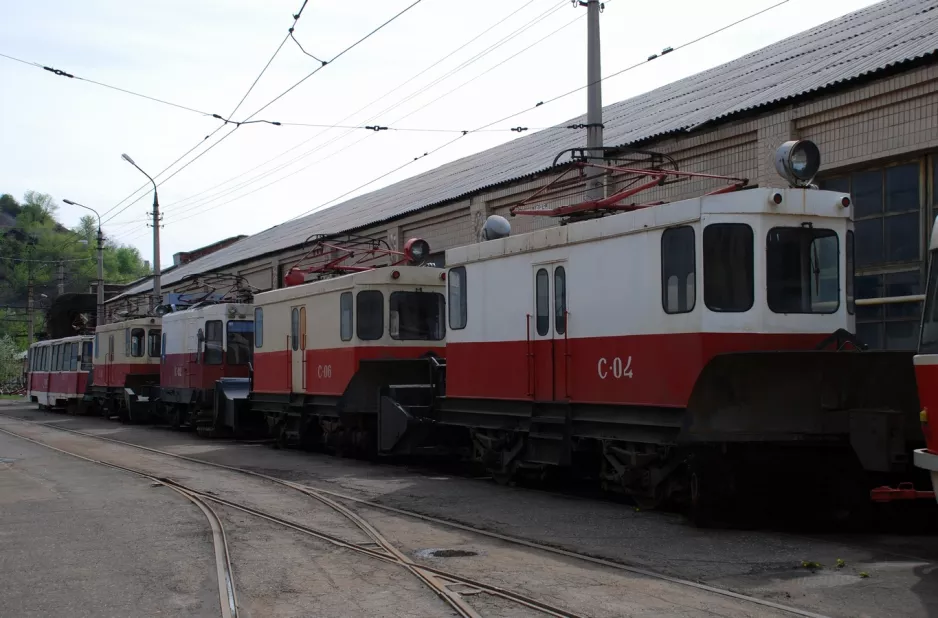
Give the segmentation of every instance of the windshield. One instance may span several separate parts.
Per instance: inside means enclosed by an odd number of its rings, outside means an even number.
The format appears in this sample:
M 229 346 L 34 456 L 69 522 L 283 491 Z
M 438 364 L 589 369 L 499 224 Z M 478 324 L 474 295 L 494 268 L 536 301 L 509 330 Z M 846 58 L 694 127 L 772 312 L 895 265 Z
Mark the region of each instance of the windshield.
M 252 356 L 254 336 L 254 321 L 242 320 L 244 321 L 229 321 L 227 324 L 227 331 L 226 362 L 230 365 L 244 365 L 252 361 Z
M 425 340 L 438 341 L 443 339 L 445 335 L 444 314 L 445 301 L 442 293 L 418 292 L 393 292 L 390 297 L 390 319 L 389 330 L 391 338 L 399 340 Z
M 802 227 L 787 227 L 770 229 L 767 240 L 767 296 L 769 308 L 776 313 L 835 313 L 840 306 L 839 267 L 839 248 L 837 235 L 833 230 Z
M 924 307 L 919 354 L 933 354 L 938 353 L 938 265 L 935 260 L 938 256 L 938 250 L 933 250 L 930 254 L 928 280 Z

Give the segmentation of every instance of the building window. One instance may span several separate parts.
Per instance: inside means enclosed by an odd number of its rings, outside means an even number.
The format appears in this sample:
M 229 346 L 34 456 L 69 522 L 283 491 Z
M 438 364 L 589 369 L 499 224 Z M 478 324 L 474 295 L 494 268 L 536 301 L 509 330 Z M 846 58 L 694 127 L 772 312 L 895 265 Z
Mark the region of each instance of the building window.
M 467 275 L 465 266 L 449 269 L 448 278 L 449 304 L 449 316 L 450 328 L 455 330 L 464 329 L 467 323 Z
M 554 297 L 555 319 L 555 332 L 559 335 L 565 334 L 567 325 L 566 314 L 566 281 L 565 268 L 562 266 L 557 266 L 554 270 Z
M 754 300 L 753 253 L 753 231 L 749 225 L 734 223 L 717 223 L 706 226 L 703 232 L 703 256 L 704 298 L 706 306 L 713 312 L 745 312 L 751 308 Z
M 922 222 L 923 212 L 921 160 L 894 166 L 870 169 L 820 181 L 819 186 L 824 189 L 850 193 L 852 197 L 855 234 L 852 239 L 848 235 L 847 260 L 852 260 L 856 270 L 855 280 L 851 282 L 851 271 L 848 265 L 847 280 L 848 309 L 852 308 L 851 298 L 868 299 L 919 294 L 922 287 L 922 243 L 926 234 Z M 921 302 L 855 307 L 857 337 L 873 349 L 915 349 L 918 337 Z
M 839 245 L 836 232 L 828 229 L 796 227 L 776 227 L 769 231 L 766 242 L 766 268 L 767 300 L 770 310 L 776 313 L 835 313 L 840 306 Z
M 145 331 L 141 328 L 135 328 L 130 330 L 130 356 L 135 357 L 143 357 L 144 353 L 144 343 Z
M 148 356 L 151 358 L 161 358 L 161 329 L 150 329 L 148 332 Z
M 254 312 L 254 348 L 260 348 L 263 346 L 264 334 L 264 329 L 263 308 L 257 307 Z
M 343 292 L 340 296 L 340 337 L 342 341 L 348 341 L 352 339 L 353 333 L 353 301 L 351 292 Z
M 218 365 L 222 364 L 223 358 L 223 334 L 222 321 L 218 320 L 206 321 L 205 330 L 205 365 Z
M 549 308 L 550 302 L 549 277 L 547 270 L 541 267 L 536 274 L 536 287 L 535 291 L 536 309 L 536 331 L 539 336 L 544 336 L 548 334 L 550 323 L 550 312 Z
M 445 252 L 440 251 L 442 252 L 432 253 L 429 255 L 423 265 L 427 267 L 432 267 L 441 268 L 445 267 Z
M 291 346 L 293 351 L 297 351 L 299 347 L 299 308 L 294 307 L 291 312 Z
M 357 335 L 360 340 L 377 340 L 383 337 L 383 294 L 376 290 L 365 290 L 358 293 L 356 298 L 357 306 L 356 311 Z
M 662 285 L 662 305 L 665 312 L 671 314 L 691 312 L 695 307 L 696 291 L 696 281 L 695 232 L 690 225 L 666 229 L 663 233 L 661 241 Z

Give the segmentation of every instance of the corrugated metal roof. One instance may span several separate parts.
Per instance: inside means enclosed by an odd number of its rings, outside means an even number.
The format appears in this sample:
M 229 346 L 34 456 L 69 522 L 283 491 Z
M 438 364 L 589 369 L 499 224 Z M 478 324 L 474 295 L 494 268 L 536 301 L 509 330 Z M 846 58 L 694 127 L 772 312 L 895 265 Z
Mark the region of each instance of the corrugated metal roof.
M 828 88 L 938 51 L 938 0 L 887 0 L 816 27 L 725 64 L 604 108 L 604 142 L 609 146 L 627 145 L 681 131 Z M 582 136 L 561 127 L 586 121 L 582 116 L 547 129 L 470 156 L 282 225 L 270 228 L 209 255 L 179 267 L 161 279 L 164 286 L 195 275 L 299 245 L 312 233 L 337 233 L 367 226 L 546 170 L 560 150 L 582 146 Z M 138 294 L 153 289 L 151 280 L 133 287 L 124 294 Z

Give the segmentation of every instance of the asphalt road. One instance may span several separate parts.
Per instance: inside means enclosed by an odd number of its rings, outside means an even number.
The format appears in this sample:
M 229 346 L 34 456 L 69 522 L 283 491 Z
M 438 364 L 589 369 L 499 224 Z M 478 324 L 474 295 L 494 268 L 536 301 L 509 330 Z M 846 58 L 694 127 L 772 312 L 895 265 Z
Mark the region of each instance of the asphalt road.
M 584 499 L 529 489 L 500 487 L 489 482 L 388 465 L 373 464 L 308 453 L 274 450 L 266 446 L 207 440 L 161 428 L 122 426 L 110 421 L 39 412 L 32 407 L 2 405 L 0 414 L 42 421 L 212 461 L 242 467 L 465 524 L 619 561 L 833 616 L 938 616 L 938 537 L 891 535 L 799 535 L 775 531 L 696 530 L 675 514 L 637 511 L 613 502 Z M 801 567 L 804 560 L 822 563 L 825 568 L 812 572 Z M 414 540 L 413 551 L 421 551 L 418 540 Z M 841 568 L 834 567 L 838 558 L 846 564 Z

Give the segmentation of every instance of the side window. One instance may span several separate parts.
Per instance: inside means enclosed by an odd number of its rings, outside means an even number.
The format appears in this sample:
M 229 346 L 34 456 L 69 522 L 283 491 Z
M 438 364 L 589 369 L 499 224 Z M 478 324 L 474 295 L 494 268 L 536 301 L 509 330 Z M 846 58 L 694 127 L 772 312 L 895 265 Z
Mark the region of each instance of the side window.
M 100 336 L 96 333 L 94 337 L 93 347 L 94 349 L 94 359 L 98 359 L 100 355 L 100 341 L 99 343 Z
M 144 356 L 144 345 L 145 331 L 141 328 L 135 328 L 130 331 L 130 356 L 137 358 Z
M 161 357 L 161 329 L 150 329 L 148 332 L 148 340 L 147 344 L 148 350 L 148 356 L 151 358 L 157 358 Z
M 206 321 L 205 330 L 205 365 L 218 365 L 222 363 L 223 359 L 223 333 L 222 322 L 219 320 Z
M 254 336 L 254 348 L 261 348 L 263 344 L 264 323 L 263 316 L 263 308 L 257 307 L 254 312 L 254 319 L 255 323 L 254 328 L 255 329 Z
M 696 302 L 696 262 L 694 229 L 688 225 L 664 230 L 661 241 L 662 287 L 662 305 L 665 312 L 669 314 L 687 313 L 694 310 Z
M 352 292 L 343 292 L 340 296 L 340 337 L 342 341 L 350 341 L 353 335 L 353 311 Z
M 293 308 L 291 314 L 291 346 L 293 351 L 298 350 L 299 328 L 299 312 L 298 308 Z
M 79 342 L 73 342 L 70 346 L 70 358 L 69 371 L 78 371 L 79 365 Z
M 846 290 L 847 310 L 849 314 L 854 314 L 855 309 L 854 298 L 855 261 L 854 248 L 854 231 L 848 231 L 846 237 Z
M 554 269 L 554 291 L 555 323 L 555 332 L 560 335 L 566 334 L 566 284 L 565 267 L 559 266 Z
M 543 336 L 548 334 L 550 325 L 550 316 L 549 307 L 550 303 L 549 280 L 549 276 L 546 269 L 542 268 L 536 272 L 536 287 L 535 291 L 536 309 L 536 330 L 538 335 Z
M 306 308 L 305 306 L 301 306 L 299 311 L 299 315 L 300 337 L 300 346 L 302 350 L 305 350 L 307 346 L 307 331 Z
M 94 345 L 93 341 L 86 341 L 82 343 L 81 364 L 81 371 L 89 371 L 92 367 L 92 361 Z
M 735 223 L 719 223 L 708 225 L 703 231 L 703 254 L 704 300 L 706 305 L 712 312 L 746 312 L 753 306 L 754 297 L 753 256 L 753 231 L 749 225 Z
M 357 306 L 356 310 L 357 320 L 357 337 L 362 340 L 377 340 L 383 336 L 384 327 L 383 323 L 384 311 L 383 294 L 376 290 L 365 290 L 357 294 Z
M 449 308 L 449 323 L 451 329 L 460 329 L 465 328 L 467 321 L 467 281 L 466 268 L 464 266 L 449 269 L 448 278 Z
M 56 345 L 52 347 L 53 353 L 52 351 L 52 356 L 51 371 L 58 371 L 58 367 L 59 351 L 60 346 Z
M 130 329 L 125 329 L 125 354 L 124 352 L 125 357 L 131 357 L 131 333 Z

